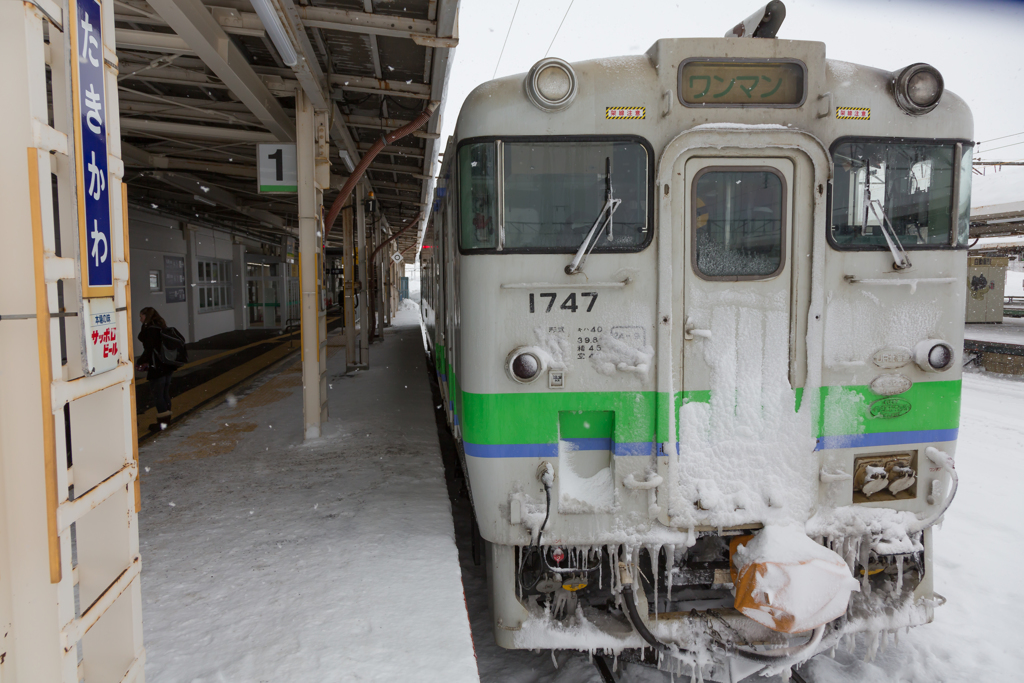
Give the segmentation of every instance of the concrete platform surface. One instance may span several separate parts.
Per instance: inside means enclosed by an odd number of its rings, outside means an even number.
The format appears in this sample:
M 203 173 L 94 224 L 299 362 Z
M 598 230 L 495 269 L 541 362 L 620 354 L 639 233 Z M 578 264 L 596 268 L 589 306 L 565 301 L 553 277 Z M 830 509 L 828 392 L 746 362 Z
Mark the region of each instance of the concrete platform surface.
M 971 323 L 965 325 L 965 339 L 977 341 L 1001 343 L 1006 344 L 1024 345 L 1024 318 L 1004 317 L 1002 323 Z
M 143 508 L 140 514 L 144 637 L 147 652 L 146 675 L 150 683 L 405 681 L 458 683 L 479 680 L 442 465 L 420 330 L 413 311 L 405 311 L 383 342 L 370 347 L 371 369 L 346 376 L 340 337 L 329 337 L 328 390 L 330 415 L 323 439 L 302 443 L 301 381 L 297 357 L 271 370 L 224 401 L 196 412 L 179 426 L 150 440 L 141 450 Z

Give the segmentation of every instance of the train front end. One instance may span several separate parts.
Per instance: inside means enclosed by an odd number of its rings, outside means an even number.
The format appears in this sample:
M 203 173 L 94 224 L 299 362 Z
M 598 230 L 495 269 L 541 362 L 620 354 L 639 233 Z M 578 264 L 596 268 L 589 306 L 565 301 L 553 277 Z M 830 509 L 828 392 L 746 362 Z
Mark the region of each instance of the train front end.
M 443 167 L 443 199 L 435 216 L 434 290 L 445 303 L 435 322 L 445 393 L 468 475 L 476 520 L 485 542 L 496 640 L 504 647 L 631 652 L 678 671 L 735 681 L 755 671 L 784 670 L 858 632 L 870 632 L 876 645 L 896 629 L 928 622 L 939 599 L 932 589 L 932 528 L 955 494 L 954 450 L 958 426 L 972 123 L 968 107 L 924 64 L 893 73 L 826 59 L 822 43 L 750 38 L 661 40 L 644 55 L 571 64 L 545 59 L 528 74 L 484 83 L 466 101 Z

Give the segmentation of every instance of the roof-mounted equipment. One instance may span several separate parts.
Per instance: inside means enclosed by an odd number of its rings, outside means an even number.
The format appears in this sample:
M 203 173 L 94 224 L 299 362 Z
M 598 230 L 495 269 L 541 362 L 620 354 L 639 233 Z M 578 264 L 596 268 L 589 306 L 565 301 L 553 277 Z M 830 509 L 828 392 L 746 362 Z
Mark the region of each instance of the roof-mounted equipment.
M 772 0 L 735 26 L 726 33 L 725 37 L 775 38 L 786 16 L 785 4 L 780 0 Z

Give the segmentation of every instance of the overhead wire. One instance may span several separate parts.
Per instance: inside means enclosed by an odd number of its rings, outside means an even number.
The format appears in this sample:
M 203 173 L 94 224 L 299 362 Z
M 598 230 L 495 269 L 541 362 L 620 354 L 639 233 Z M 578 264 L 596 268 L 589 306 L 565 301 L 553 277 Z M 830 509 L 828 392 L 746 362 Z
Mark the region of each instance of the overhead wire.
M 545 59 L 547 57 L 555 41 L 574 2 L 574 0 L 570 0 L 570 2 L 556 31 L 544 55 Z
M 495 78 L 506 46 L 509 38 L 512 26 L 513 26 L 515 17 L 516 17 L 521 0 L 518 0 L 511 20 L 496 64 L 492 78 L 493 79 Z
M 1011 143 L 1006 145 L 998 146 L 1000 147 L 991 148 L 984 150 L 979 150 L 979 153 L 987 153 L 996 150 L 1019 145 L 1024 144 L 1024 140 L 1019 142 Z
M 977 144 L 983 144 L 985 143 L 1003 139 L 1017 136 L 1024 135 L 1024 131 L 1016 133 L 1002 136 L 986 140 L 981 141 Z

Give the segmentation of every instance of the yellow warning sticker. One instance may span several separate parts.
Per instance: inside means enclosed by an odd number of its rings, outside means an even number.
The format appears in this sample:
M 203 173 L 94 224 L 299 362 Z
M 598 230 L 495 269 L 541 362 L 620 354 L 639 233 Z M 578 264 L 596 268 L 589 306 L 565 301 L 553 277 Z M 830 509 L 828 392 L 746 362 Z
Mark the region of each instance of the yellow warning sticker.
M 836 109 L 836 119 L 853 120 L 870 120 L 870 108 L 856 107 L 844 107 Z
M 606 119 L 646 119 L 646 107 L 606 107 Z

